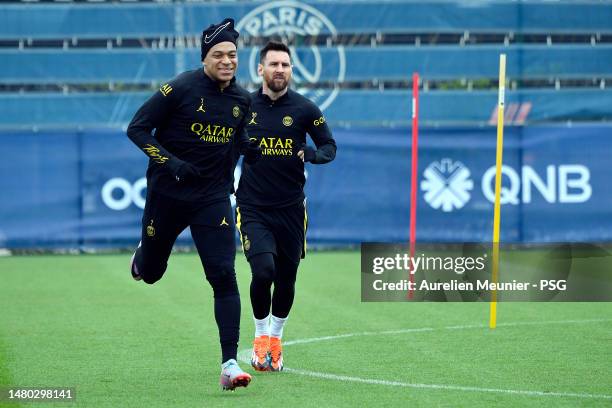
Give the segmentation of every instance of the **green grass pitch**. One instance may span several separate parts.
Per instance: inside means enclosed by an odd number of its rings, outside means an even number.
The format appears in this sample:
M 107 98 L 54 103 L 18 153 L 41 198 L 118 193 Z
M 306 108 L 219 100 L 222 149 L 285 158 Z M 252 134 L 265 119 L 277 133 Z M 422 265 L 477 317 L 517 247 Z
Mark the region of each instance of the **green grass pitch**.
M 360 265 L 358 252 L 311 252 L 303 262 L 298 277 L 296 301 L 285 330 L 285 364 L 290 370 L 280 373 L 255 373 L 245 362 L 241 365 L 255 376 L 250 386 L 232 393 L 221 391 L 218 385 L 220 351 L 212 309 L 212 291 L 205 280 L 196 254 L 173 254 L 163 280 L 152 286 L 131 280 L 127 266 L 131 255 L 21 256 L 0 258 L 0 387 L 76 387 L 76 403 L 53 403 L 52 407 L 124 407 L 281 406 L 396 406 L 429 407 L 552 406 L 557 407 L 612 406 L 612 306 L 608 303 L 498 303 L 498 329 L 487 329 L 489 307 L 487 303 L 360 303 Z M 242 298 L 241 350 L 248 350 L 254 334 L 248 292 L 250 272 L 242 254 L 238 254 L 236 266 Z M 39 404 L 0 402 L 3 406 L 35 406 Z

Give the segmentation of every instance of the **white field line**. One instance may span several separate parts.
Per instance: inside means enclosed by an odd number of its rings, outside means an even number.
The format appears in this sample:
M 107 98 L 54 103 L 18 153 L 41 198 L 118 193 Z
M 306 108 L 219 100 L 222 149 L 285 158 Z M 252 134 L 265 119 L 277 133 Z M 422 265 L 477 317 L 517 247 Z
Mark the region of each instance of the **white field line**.
M 549 396 L 558 397 L 568 397 L 588 399 L 612 399 L 612 395 L 580 393 L 553 392 L 525 390 L 502 389 L 440 384 L 426 384 L 381 380 L 349 376 L 304 370 L 285 367 L 284 370 L 290 373 L 312 377 L 338 381 L 345 381 L 377 385 L 394 386 L 421 389 L 434 389 L 460 391 L 494 393 L 545 397 Z M 489 328 L 485 325 L 460 325 L 435 328 L 430 327 L 371 332 L 350 333 L 338 335 L 301 339 L 284 342 L 283 346 L 287 346 L 354 337 L 393 334 L 399 334 L 448 330 L 479 329 Z M 612 319 L 588 319 L 584 320 L 577 320 L 501 323 L 496 326 L 500 327 L 508 327 L 534 325 L 576 324 L 610 322 Z M 250 363 L 251 349 L 246 349 L 239 352 L 239 359 L 246 363 Z

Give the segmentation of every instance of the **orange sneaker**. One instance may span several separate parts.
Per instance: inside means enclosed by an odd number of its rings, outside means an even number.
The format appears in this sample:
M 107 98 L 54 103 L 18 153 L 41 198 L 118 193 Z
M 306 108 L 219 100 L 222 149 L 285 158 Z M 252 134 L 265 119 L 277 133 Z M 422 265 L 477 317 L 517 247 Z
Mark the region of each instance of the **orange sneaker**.
M 253 347 L 251 358 L 251 364 L 253 368 L 257 371 L 270 371 L 270 366 L 269 357 L 270 337 L 265 335 L 254 338 Z
M 281 339 L 276 337 L 270 337 L 270 371 L 283 371 L 283 365 L 282 348 Z

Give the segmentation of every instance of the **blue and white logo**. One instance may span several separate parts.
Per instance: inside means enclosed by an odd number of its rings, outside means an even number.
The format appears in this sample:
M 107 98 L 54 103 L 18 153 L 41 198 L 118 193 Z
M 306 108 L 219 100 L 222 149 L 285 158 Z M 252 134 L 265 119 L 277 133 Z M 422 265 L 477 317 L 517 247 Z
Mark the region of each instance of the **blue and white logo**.
M 424 192 L 424 199 L 433 209 L 441 209 L 445 212 L 450 212 L 456 209 L 462 208 L 470 199 L 470 192 L 473 188 L 474 184 L 470 177 L 470 170 L 458 161 L 454 161 L 448 157 L 432 163 L 424 170 L 424 179 L 421 183 L 421 188 Z
M 253 37 L 268 36 L 279 36 L 284 42 L 296 37 L 315 36 L 322 34 L 337 34 L 336 28 L 326 16 L 312 6 L 300 2 L 290 1 L 277 1 L 266 3 L 254 9 L 241 19 L 236 26 L 237 31 L 244 32 Z M 318 46 L 313 44 L 299 47 L 290 46 L 293 66 L 293 82 L 298 92 L 312 100 L 323 111 L 333 102 L 339 92 L 339 84 L 344 81 L 346 68 L 346 58 L 343 46 L 337 46 L 332 53 L 327 53 L 323 62 L 322 53 Z M 315 85 L 320 81 L 324 62 L 326 67 L 335 67 L 333 82 L 335 86 L 331 89 L 325 89 L 311 85 Z M 254 47 L 251 51 L 249 58 L 249 72 L 251 80 L 256 83 L 260 83 L 261 79 L 257 73 L 259 58 L 258 48 Z M 292 43 L 300 43 L 299 40 Z

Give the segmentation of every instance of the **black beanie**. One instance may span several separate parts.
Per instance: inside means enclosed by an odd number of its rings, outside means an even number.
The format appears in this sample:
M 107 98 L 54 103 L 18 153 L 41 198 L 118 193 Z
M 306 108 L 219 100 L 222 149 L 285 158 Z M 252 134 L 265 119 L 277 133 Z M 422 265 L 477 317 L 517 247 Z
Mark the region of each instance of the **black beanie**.
M 220 23 L 216 25 L 211 25 L 203 31 L 201 39 L 201 60 L 203 61 L 210 49 L 216 44 L 227 41 L 231 42 L 235 44 L 239 34 L 234 28 L 234 20 L 230 18 L 226 18 Z

